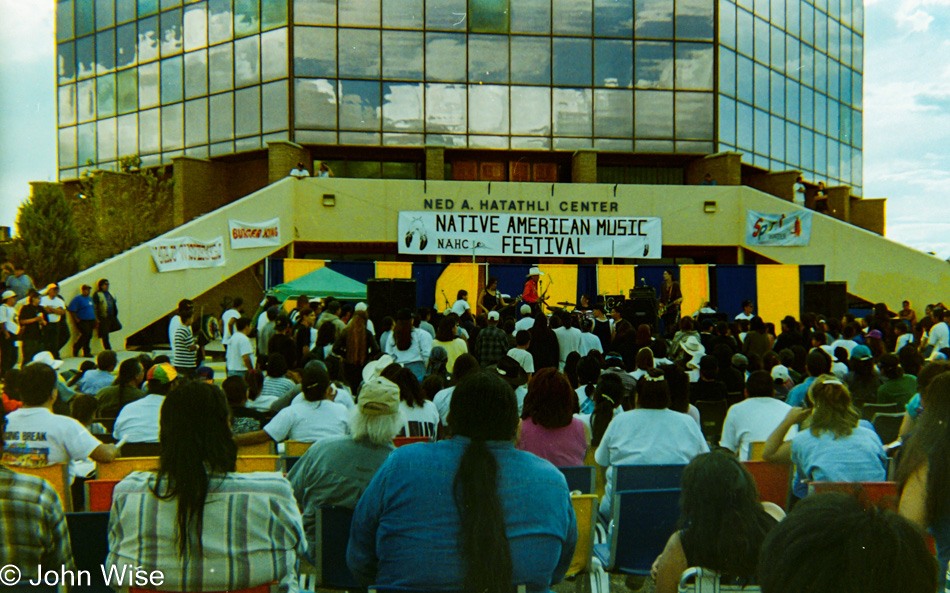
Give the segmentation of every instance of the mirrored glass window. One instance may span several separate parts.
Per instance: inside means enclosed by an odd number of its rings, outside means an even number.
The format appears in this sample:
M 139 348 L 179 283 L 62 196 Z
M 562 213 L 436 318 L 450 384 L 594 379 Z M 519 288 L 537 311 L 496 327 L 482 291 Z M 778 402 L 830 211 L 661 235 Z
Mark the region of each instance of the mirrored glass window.
M 785 123 L 781 118 L 773 116 L 770 119 L 771 128 L 770 133 L 770 150 L 769 154 L 772 158 L 780 161 L 785 159 Z
M 207 94 L 208 87 L 207 52 L 205 49 L 185 54 L 184 59 L 184 82 L 185 98 L 192 98 Z
M 335 25 L 337 12 L 337 0 L 294 0 L 294 20 L 296 24 L 317 25 Z
M 576 89 L 554 88 L 553 93 L 553 127 L 555 136 L 571 136 L 590 137 L 592 133 L 592 91 L 588 89 Z
M 633 0 L 594 0 L 593 14 L 594 18 L 594 35 L 605 37 L 619 37 L 629 39 L 633 36 Z
M 138 24 L 137 46 L 138 58 L 140 62 L 146 62 L 157 59 L 159 54 L 158 35 L 158 18 L 153 16 L 145 19 L 139 19 Z
M 721 46 L 719 48 L 719 76 L 718 91 L 732 97 L 736 97 L 736 85 L 737 81 L 736 72 L 736 58 L 735 53 Z
M 162 150 L 178 150 L 184 147 L 183 112 L 183 104 L 179 104 L 166 106 L 161 109 L 162 140 Z
M 550 84 L 551 78 L 551 42 L 549 37 L 543 37 L 510 36 L 511 48 L 511 82 L 519 84 Z
M 636 91 L 635 96 L 635 137 L 640 138 L 673 138 L 674 115 L 673 92 L 643 91 Z
M 242 137 L 260 134 L 261 128 L 261 118 L 260 87 L 256 86 L 239 90 L 234 93 L 235 133 L 235 137 Z
M 633 88 L 633 62 L 632 58 L 633 48 L 632 42 L 628 40 L 617 40 L 595 39 L 594 44 L 594 82 L 595 86 L 627 88 Z
M 815 85 L 815 52 L 810 46 L 803 44 L 801 46 L 801 67 L 800 71 L 801 75 L 799 79 L 803 84 L 812 87 Z
M 234 41 L 234 66 L 235 86 L 240 87 L 259 83 L 261 71 L 260 58 L 260 37 L 254 36 Z
M 785 29 L 789 34 L 797 37 L 801 35 L 800 22 L 801 3 L 797 2 L 786 2 Z
M 423 28 L 424 21 L 423 16 L 424 4 L 424 0 L 382 0 L 382 26 L 387 27 L 398 28 L 419 29 Z
M 80 78 L 86 78 L 95 75 L 95 36 L 89 36 L 76 40 L 76 47 L 77 75 Z
M 469 108 L 468 133 L 483 134 L 507 135 L 509 131 L 509 93 L 507 85 L 469 85 L 469 95 L 468 100 Z
M 185 137 L 187 146 L 194 146 L 208 143 L 208 102 L 207 98 L 202 98 L 196 100 L 185 102 Z
M 161 62 L 161 100 L 162 104 L 166 104 L 181 101 L 183 97 L 183 81 L 182 58 L 180 55 L 175 57 L 166 59 Z
M 771 85 L 770 97 L 771 101 L 770 109 L 771 113 L 775 115 L 784 116 L 785 112 L 785 78 L 774 71 L 770 73 Z
M 511 91 L 511 128 L 512 134 L 536 136 L 547 136 L 551 134 L 551 89 L 546 87 L 534 87 L 512 86 Z
M 229 92 L 210 97 L 209 108 L 210 124 L 209 129 L 211 142 L 215 142 L 232 139 L 234 135 L 233 94 Z
M 61 126 L 68 125 L 72 125 L 76 123 L 76 89 L 73 83 L 68 85 L 61 85 L 58 89 L 58 99 L 57 104 L 58 124 Z
M 182 12 L 180 8 L 162 13 L 160 20 L 160 28 L 161 32 L 160 45 L 161 54 L 163 57 L 173 55 L 181 52 L 183 45 L 183 33 Z
M 821 174 L 827 171 L 827 141 L 825 137 L 815 134 L 814 137 L 814 170 Z
M 560 38 L 555 37 L 553 41 L 553 84 L 557 85 L 580 86 L 590 86 L 592 78 L 591 65 L 591 43 L 590 39 Z
M 771 0 L 770 22 L 774 25 L 780 28 L 784 28 L 785 24 L 785 16 L 787 0 Z
M 368 81 L 340 80 L 339 85 L 339 128 L 362 130 L 378 130 L 380 126 L 381 106 L 380 83 L 376 81 Z
M 754 59 L 759 62 L 768 65 L 770 62 L 770 39 L 769 26 L 766 21 L 755 17 L 754 22 L 755 52 Z
M 331 28 L 296 27 L 294 33 L 294 75 L 299 76 L 317 76 L 332 77 L 336 76 L 336 31 Z
M 60 129 L 58 133 L 58 144 L 59 166 L 60 168 L 76 166 L 76 128 L 74 127 Z
M 694 90 L 713 90 L 713 45 L 702 43 L 676 43 L 676 88 Z
M 736 141 L 736 104 L 731 98 L 719 97 L 719 141 L 733 145 Z
M 350 26 L 379 27 L 380 23 L 380 0 L 351 0 L 338 3 L 338 21 L 341 26 Z
M 828 61 L 826 56 L 817 52 L 815 54 L 815 81 L 814 88 L 820 92 L 827 92 L 828 72 Z
M 481 83 L 507 83 L 509 62 L 508 55 L 508 37 L 501 35 L 470 35 L 468 43 L 469 61 L 469 81 Z
M 115 74 L 107 74 L 97 78 L 97 117 L 101 118 L 114 116 L 116 112 L 116 101 Z M 113 122 L 113 129 L 115 124 Z
M 509 0 L 470 0 L 468 6 L 468 31 L 475 33 L 509 33 Z
M 98 160 L 105 161 L 116 159 L 117 155 L 116 118 L 109 118 L 97 121 L 97 146 Z
M 814 126 L 814 114 L 815 92 L 805 87 L 801 87 L 801 103 L 800 107 L 801 111 L 801 123 L 802 125 L 810 128 Z
M 549 33 L 551 29 L 551 0 L 510 0 L 510 27 L 512 33 Z
M 847 29 L 842 26 L 840 31 L 841 55 L 841 62 L 848 66 L 851 66 L 853 58 L 852 53 L 852 33 Z
M 420 83 L 383 83 L 383 89 L 382 122 L 384 130 L 403 132 L 424 132 L 424 85 Z
M 801 39 L 808 44 L 814 46 L 815 38 L 815 14 L 814 7 L 806 2 L 801 2 Z M 793 2 L 793 4 L 800 4 L 797 2 Z
M 836 62 L 829 60 L 828 63 L 828 89 L 827 94 L 831 97 L 838 97 L 840 92 L 840 81 L 839 77 L 840 71 L 840 65 Z
M 796 121 L 800 121 L 800 108 L 799 110 L 801 88 L 799 84 L 790 80 L 786 80 L 786 92 L 785 96 L 786 112 L 786 116 L 789 120 Z
M 148 15 L 157 12 L 159 7 L 158 4 L 158 0 L 137 0 L 138 8 L 138 14 L 140 17 L 144 15 Z
M 736 112 L 737 147 L 744 150 L 751 151 L 753 148 L 753 132 L 754 128 L 753 117 L 753 108 L 742 103 L 737 103 Z
M 676 0 L 675 24 L 676 38 L 694 40 L 712 40 L 714 33 L 714 0 Z
M 120 26 L 116 30 L 116 66 L 120 68 L 134 64 L 136 60 L 137 37 L 135 22 Z
M 863 59 L 863 38 L 858 35 L 852 35 L 852 65 L 857 69 L 863 69 L 864 64 Z
M 730 2 L 719 2 L 719 42 L 727 47 L 736 49 L 736 6 Z
M 770 5 L 769 0 L 754 0 L 753 3 L 754 7 L 754 11 L 756 15 L 764 19 L 770 19 L 770 11 L 769 13 Z
M 159 109 L 158 108 L 139 112 L 139 148 L 140 154 L 158 153 L 161 149 L 161 134 Z
M 117 135 L 118 157 L 129 156 L 138 154 L 138 131 L 137 124 L 138 118 L 136 113 L 124 115 L 117 118 Z
M 635 34 L 637 38 L 673 39 L 673 0 L 638 0 L 635 4 Z
M 384 79 L 423 80 L 423 62 L 424 56 L 423 33 L 419 32 L 395 31 L 382 31 L 382 73 Z
M 761 154 L 768 154 L 770 144 L 769 135 L 769 117 L 767 113 L 758 109 L 754 109 L 754 152 Z
M 234 0 L 234 37 L 242 37 L 260 32 L 260 4 L 259 0 Z
M 863 76 L 855 71 L 852 77 L 852 103 L 856 109 L 863 109 Z
M 786 36 L 786 53 L 785 51 L 786 62 L 784 70 L 791 79 L 800 80 L 800 71 L 802 66 L 800 52 L 800 42 L 796 39 Z
M 265 133 L 288 129 L 289 123 L 289 88 L 286 79 L 263 85 L 261 102 L 262 108 L 262 131 Z
M 77 119 L 80 123 L 93 120 L 96 116 L 96 91 L 95 80 L 81 81 L 76 85 L 77 101 Z
M 467 4 L 466 0 L 426 0 L 426 7 L 425 12 L 427 29 L 463 31 L 467 29 Z
M 828 99 L 827 104 L 827 133 L 830 138 L 839 138 L 839 103 L 832 99 Z
M 131 69 L 118 72 L 117 77 L 117 103 L 118 113 L 126 113 L 134 111 L 138 108 L 138 84 L 137 69 Z
M 829 22 L 828 33 L 828 52 L 831 58 L 836 60 L 841 58 L 840 25 L 834 22 Z
M 76 38 L 93 32 L 94 28 L 94 7 L 93 0 L 74 0 L 75 12 L 74 30 Z
M 261 29 L 266 31 L 278 27 L 286 26 L 288 19 L 288 0 L 261 0 Z
M 601 137 L 633 138 L 633 91 L 624 89 L 594 89 L 594 136 Z
M 635 87 L 642 88 L 672 89 L 674 80 L 674 47 L 672 42 L 636 42 L 634 51 L 635 63 Z
M 209 43 L 213 44 L 232 39 L 233 37 L 233 21 L 231 0 L 208 0 L 208 35 Z
M 338 75 L 342 77 L 363 77 L 380 78 L 380 32 L 376 30 L 344 29 L 340 28 L 338 32 Z
M 575 35 L 590 35 L 592 24 L 592 9 L 591 0 L 552 0 L 552 21 L 554 34 Z
M 779 29 L 774 26 L 770 28 L 771 34 L 771 67 L 779 72 L 783 72 L 785 67 L 785 34 Z
M 789 165 L 794 167 L 800 165 L 799 144 L 799 127 L 791 123 L 786 123 L 785 128 L 785 138 L 786 142 L 785 153 L 785 158 Z
M 817 51 L 826 52 L 828 51 L 828 19 L 826 15 L 819 11 L 815 11 L 815 47 Z
M 466 77 L 466 57 L 465 36 L 460 34 L 444 33 L 426 33 L 426 80 L 457 81 L 464 81 Z
M 737 9 L 737 48 L 739 52 L 747 56 L 752 57 L 754 53 L 754 38 L 753 17 L 751 13 L 741 9 Z
M 426 88 L 426 131 L 431 133 L 462 134 L 466 132 L 467 118 L 467 101 L 465 85 L 441 84 L 429 83 Z
M 234 87 L 233 82 L 233 52 L 231 43 L 227 43 L 209 48 L 209 85 L 211 93 L 232 89 Z
M 267 32 L 260 36 L 261 50 L 261 74 L 263 81 L 286 77 L 288 64 L 287 57 L 287 29 L 283 28 Z
M 752 60 L 740 54 L 737 58 L 737 95 L 739 100 L 752 103 L 754 99 L 754 88 L 753 84 L 754 80 L 754 69 Z
M 76 77 L 75 47 L 73 42 L 58 44 L 57 51 L 57 63 L 58 81 L 60 84 L 74 81 Z
M 714 133 L 714 96 L 710 93 L 678 92 L 675 96 L 675 126 L 676 138 L 707 140 L 713 139 Z
M 73 0 L 66 0 L 56 4 L 56 37 L 57 41 L 63 41 L 74 37 L 74 25 Z
M 100 75 L 115 69 L 115 29 L 110 29 L 96 34 L 96 73 Z
M 337 129 L 337 98 L 335 81 L 323 79 L 311 80 L 295 79 L 295 124 L 297 128 L 322 129 Z
M 157 62 L 145 65 L 140 66 L 138 76 L 139 108 L 144 109 L 159 105 L 159 66 Z
M 130 1 L 122 1 L 115 4 L 116 23 L 123 23 L 132 20 L 136 17 L 136 7 L 134 2 Z
M 800 160 L 801 166 L 807 170 L 814 170 L 815 166 L 814 138 L 814 134 L 812 131 L 805 129 L 801 129 L 800 136 Z

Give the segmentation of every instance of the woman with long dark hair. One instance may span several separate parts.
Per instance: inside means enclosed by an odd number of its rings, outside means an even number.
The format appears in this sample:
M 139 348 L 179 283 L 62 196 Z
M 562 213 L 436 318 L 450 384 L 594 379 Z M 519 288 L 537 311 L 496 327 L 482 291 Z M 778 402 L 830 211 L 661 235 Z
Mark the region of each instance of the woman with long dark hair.
M 425 398 L 421 385 L 412 372 L 404 367 L 394 363 L 383 369 L 381 376 L 393 382 L 399 387 L 400 395 L 399 409 L 405 419 L 405 424 L 397 436 L 420 437 L 428 437 L 435 440 L 440 419 L 439 411 L 433 402 Z
M 495 373 L 479 372 L 465 378 L 455 389 L 448 423 L 454 438 L 432 444 L 407 446 L 395 450 L 377 472 L 354 511 L 346 562 L 358 583 L 417 590 L 437 590 L 500 593 L 512 590 L 515 584 L 525 584 L 529 592 L 547 591 L 566 574 L 576 543 L 576 524 L 565 479 L 550 463 L 513 448 L 519 425 L 516 398 L 510 386 Z
M 343 376 L 353 393 L 357 390 L 362 380 L 362 371 L 368 361 L 377 357 L 380 353 L 380 348 L 374 336 L 367 328 L 367 314 L 365 310 L 356 310 L 332 348 L 333 352 L 343 360 Z
M 100 279 L 97 283 L 97 290 L 93 293 L 92 298 L 97 324 L 97 329 L 104 350 L 112 350 L 110 341 L 109 334 L 114 331 L 120 330 L 122 327 L 118 319 L 118 313 L 116 300 L 113 295 L 109 292 L 110 283 L 108 279 Z
M 262 473 L 235 474 L 237 449 L 232 437 L 227 402 L 217 386 L 190 380 L 171 390 L 162 405 L 160 439 L 162 451 L 157 472 L 133 472 L 115 487 L 109 530 L 109 553 L 105 565 L 120 570 L 129 565 L 164 573 L 164 587 L 176 591 L 235 590 L 279 581 L 282 591 L 296 590 L 297 553 L 302 553 L 303 532 L 300 514 L 289 483 L 280 474 Z
M 435 339 L 432 345 L 444 348 L 447 354 L 446 369 L 450 374 L 453 370 L 455 362 L 458 357 L 468 352 L 468 347 L 466 341 L 458 336 L 457 329 L 458 331 L 459 317 L 453 314 L 448 314 L 443 316 L 438 326 Z
M 432 345 L 432 339 L 427 332 L 414 327 L 412 313 L 407 309 L 402 309 L 398 313 L 391 335 L 385 345 L 385 353 L 393 357 L 394 361 L 410 369 L 420 382 L 424 377 L 426 366 Z
M 96 396 L 99 402 L 98 417 L 115 418 L 125 405 L 142 398 L 146 395 L 140 388 L 144 379 L 145 375 L 142 365 L 137 358 L 131 358 L 123 361 L 119 366 L 118 374 L 112 385 L 101 390 Z
M 560 353 L 558 338 L 554 331 L 549 328 L 547 317 L 539 311 L 534 318 L 534 323 L 530 330 L 531 338 L 528 350 L 533 358 L 535 372 L 548 367 L 558 368 Z
M 671 536 L 663 552 L 654 564 L 651 572 L 656 584 L 656 593 L 676 593 L 683 570 L 693 565 L 720 572 L 724 583 L 736 579 L 741 585 L 750 584 L 756 575 L 759 551 L 767 534 L 785 513 L 773 503 L 761 503 L 754 478 L 742 464 L 729 452 L 715 451 L 695 457 L 687 466 L 682 476 L 681 512 L 678 531 Z
M 573 416 L 573 406 L 574 394 L 568 381 L 564 374 L 552 368 L 546 368 L 533 375 L 529 383 L 523 406 L 521 431 L 517 449 L 533 453 L 559 467 L 576 466 L 583 465 L 588 447 L 588 442 L 583 422 Z

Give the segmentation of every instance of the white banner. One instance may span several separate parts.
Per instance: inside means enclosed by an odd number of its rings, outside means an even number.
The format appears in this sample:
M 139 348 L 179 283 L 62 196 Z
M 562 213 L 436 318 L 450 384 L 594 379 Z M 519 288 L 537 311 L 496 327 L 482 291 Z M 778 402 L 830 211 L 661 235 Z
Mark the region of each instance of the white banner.
M 770 214 L 757 212 L 749 210 L 747 214 L 746 245 L 751 246 L 809 246 L 812 224 L 812 212 L 808 210 L 779 214 Z
M 154 262 L 159 272 L 165 272 L 196 268 L 203 268 L 221 266 L 225 265 L 223 238 L 219 236 L 209 241 L 202 241 L 187 237 L 179 237 L 171 239 L 159 239 L 149 242 L 149 248 Z
M 229 236 L 231 249 L 239 249 L 263 247 L 280 246 L 280 236 L 279 217 L 260 223 L 248 223 L 235 220 L 229 220 Z
M 398 224 L 399 254 L 426 254 L 494 256 L 584 257 L 660 258 L 662 249 L 661 219 L 654 217 L 584 217 L 513 214 L 413 211 L 399 212 Z

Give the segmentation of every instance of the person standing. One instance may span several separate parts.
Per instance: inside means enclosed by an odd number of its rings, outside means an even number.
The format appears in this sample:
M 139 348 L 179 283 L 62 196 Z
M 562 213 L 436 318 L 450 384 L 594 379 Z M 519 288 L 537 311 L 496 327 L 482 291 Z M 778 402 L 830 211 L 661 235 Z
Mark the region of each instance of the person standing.
M 33 288 L 28 293 L 28 303 L 22 306 L 19 312 L 19 322 L 21 329 L 20 335 L 24 364 L 32 360 L 33 356 L 42 349 L 42 342 L 43 330 L 46 323 L 45 314 L 39 303 L 40 295 Z
M 109 291 L 110 283 L 108 279 L 100 279 L 97 284 L 97 290 L 92 297 L 98 328 L 99 337 L 105 350 L 112 350 L 109 333 L 122 329 L 118 319 L 118 313 L 116 301 L 114 297 Z
M 197 367 L 197 344 L 191 327 L 194 320 L 194 310 L 192 306 L 187 306 L 179 311 L 180 323 L 176 330 L 172 344 L 173 356 L 172 362 L 177 372 L 186 377 L 193 378 Z
M 248 336 L 252 328 L 251 320 L 241 316 L 234 325 L 234 331 L 231 335 L 226 353 L 226 364 L 227 376 L 238 375 L 244 377 L 247 372 L 254 370 L 253 349 Z
M 663 275 L 663 281 L 661 285 L 659 302 L 660 304 L 660 315 L 663 325 L 665 334 L 673 331 L 678 325 L 680 314 L 680 305 L 683 301 L 683 297 L 679 283 L 674 280 L 673 274 L 672 270 L 664 270 Z
M 532 315 L 540 311 L 539 306 L 542 302 L 544 297 L 540 290 L 540 276 L 545 275 L 536 265 L 529 269 L 528 277 L 525 283 L 522 296 L 522 300 L 530 306 L 532 310 Z
M 0 309 L 0 376 L 6 376 L 7 372 L 15 366 L 19 355 L 16 340 L 19 329 L 16 311 L 14 307 L 16 300 L 16 293 L 11 290 L 5 290 L 0 297 L 1 304 Z
M 62 336 L 64 335 L 63 324 L 65 320 L 66 306 L 65 302 L 59 295 L 59 288 L 57 284 L 53 283 L 47 286 L 39 303 L 46 315 L 47 324 L 44 328 L 42 339 L 43 343 L 43 350 L 51 352 L 56 360 L 60 358 L 59 351 L 64 343 Z
M 5 283 L 6 287 L 14 292 L 18 301 L 26 297 L 29 291 L 34 289 L 33 281 L 29 276 L 25 274 L 25 267 L 18 263 L 14 265 L 14 270 L 13 274 L 7 277 Z
M 67 308 L 68 312 L 80 334 L 73 343 L 72 356 L 77 357 L 81 351 L 83 357 L 87 358 L 91 357 L 91 351 L 90 342 L 98 322 L 93 301 L 90 296 L 91 286 L 83 284 L 81 288 L 81 293 L 72 299 Z
M 231 305 L 222 315 L 222 345 L 227 347 L 231 337 L 234 332 L 236 321 L 243 315 L 243 298 L 237 297 L 232 300 Z

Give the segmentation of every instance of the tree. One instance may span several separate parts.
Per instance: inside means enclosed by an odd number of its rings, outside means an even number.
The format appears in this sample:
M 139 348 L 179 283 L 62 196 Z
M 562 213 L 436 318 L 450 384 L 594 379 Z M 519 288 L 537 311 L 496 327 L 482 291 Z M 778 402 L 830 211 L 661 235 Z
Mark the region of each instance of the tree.
M 79 268 L 79 236 L 72 213 L 61 186 L 50 184 L 36 185 L 33 195 L 19 207 L 16 223 L 17 236 L 13 244 L 12 255 L 14 260 L 23 265 L 33 278 L 35 285 L 40 286 L 50 282 L 57 282 L 76 273 Z

